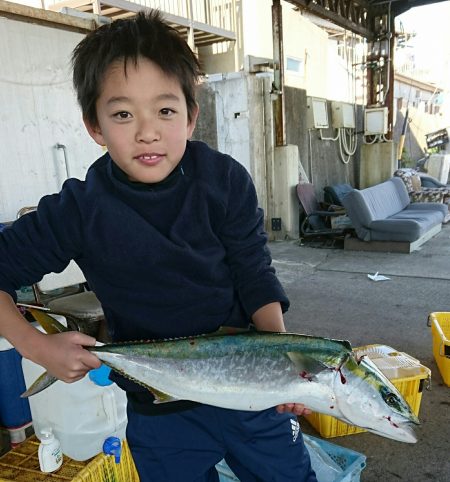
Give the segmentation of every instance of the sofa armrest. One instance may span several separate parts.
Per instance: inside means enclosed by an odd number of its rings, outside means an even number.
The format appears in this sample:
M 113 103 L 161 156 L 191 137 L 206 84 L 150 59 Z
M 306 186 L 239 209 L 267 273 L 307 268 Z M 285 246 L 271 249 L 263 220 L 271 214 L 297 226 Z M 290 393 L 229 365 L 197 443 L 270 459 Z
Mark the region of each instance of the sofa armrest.
M 429 188 L 448 188 L 449 186 L 442 183 L 437 179 L 431 176 L 424 173 L 419 173 L 420 178 L 422 187 Z
M 427 211 L 431 210 L 435 210 L 443 212 L 446 212 L 447 207 L 442 203 L 428 202 L 416 202 L 410 204 L 407 209 L 420 210 Z

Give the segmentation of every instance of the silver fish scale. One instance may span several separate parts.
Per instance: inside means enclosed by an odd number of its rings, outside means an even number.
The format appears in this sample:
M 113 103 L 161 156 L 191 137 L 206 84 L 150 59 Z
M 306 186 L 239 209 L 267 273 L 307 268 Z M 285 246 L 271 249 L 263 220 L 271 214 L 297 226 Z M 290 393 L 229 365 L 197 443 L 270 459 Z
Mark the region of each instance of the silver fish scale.
M 190 359 L 176 360 L 165 358 L 151 358 L 127 356 L 110 353 L 99 352 L 98 357 L 112 367 L 126 373 L 130 377 L 149 387 L 152 387 L 177 399 L 186 399 L 226 408 L 249 410 L 258 410 L 271 407 L 281 403 L 303 400 L 307 397 L 322 398 L 327 406 L 334 398 L 330 384 L 317 383 L 309 381 L 301 376 L 295 366 L 286 355 L 263 357 L 259 354 L 241 353 L 210 359 Z

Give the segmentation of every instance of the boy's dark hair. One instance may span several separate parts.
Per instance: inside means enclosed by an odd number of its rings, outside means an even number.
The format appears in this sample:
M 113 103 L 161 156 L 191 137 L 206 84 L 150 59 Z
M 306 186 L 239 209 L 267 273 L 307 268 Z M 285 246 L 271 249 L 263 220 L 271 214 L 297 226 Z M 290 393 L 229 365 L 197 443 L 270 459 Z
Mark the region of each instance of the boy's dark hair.
M 125 74 L 128 62 L 132 61 L 136 65 L 140 57 L 147 58 L 160 67 L 165 74 L 175 78 L 179 81 L 187 103 L 188 119 L 192 122 L 192 116 L 196 106 L 195 88 L 201 74 L 199 62 L 187 43 L 180 36 L 177 31 L 166 24 L 158 10 L 140 11 L 135 17 L 127 19 L 120 19 L 102 26 L 90 33 L 77 45 L 72 54 L 73 76 L 73 82 L 84 118 L 92 125 L 98 125 L 96 109 L 96 102 L 100 94 L 101 84 L 105 73 L 112 63 L 118 61 L 124 61 Z

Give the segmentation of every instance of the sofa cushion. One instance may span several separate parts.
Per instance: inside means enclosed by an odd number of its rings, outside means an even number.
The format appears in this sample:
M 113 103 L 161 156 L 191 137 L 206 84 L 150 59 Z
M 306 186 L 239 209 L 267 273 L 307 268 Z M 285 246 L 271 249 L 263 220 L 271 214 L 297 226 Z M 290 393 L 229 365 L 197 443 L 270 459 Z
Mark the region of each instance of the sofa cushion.
M 412 242 L 420 238 L 426 231 L 421 223 L 414 219 L 400 219 L 391 218 L 383 220 L 379 220 L 372 222 L 368 231 L 368 241 L 393 241 Z
M 421 180 L 418 174 L 413 174 L 415 175 L 411 175 L 411 181 L 413 189 L 413 191 L 420 191 L 422 188 L 421 184 Z
M 405 209 L 384 220 L 373 221 L 370 226 L 370 239 L 382 241 L 403 241 L 412 242 L 418 239 L 435 226 L 441 224 L 444 218 L 446 209 L 444 205 L 440 204 L 426 203 L 419 203 L 416 205 L 410 205 Z
M 442 203 L 428 202 L 419 202 L 415 203 L 411 203 L 407 208 L 407 210 L 416 211 L 434 212 L 438 211 L 444 218 L 448 213 L 448 207 Z
M 422 189 L 420 176 L 416 170 L 411 168 L 402 168 L 394 172 L 394 177 L 398 177 L 402 179 L 407 189 L 408 193 L 416 191 L 420 191 Z

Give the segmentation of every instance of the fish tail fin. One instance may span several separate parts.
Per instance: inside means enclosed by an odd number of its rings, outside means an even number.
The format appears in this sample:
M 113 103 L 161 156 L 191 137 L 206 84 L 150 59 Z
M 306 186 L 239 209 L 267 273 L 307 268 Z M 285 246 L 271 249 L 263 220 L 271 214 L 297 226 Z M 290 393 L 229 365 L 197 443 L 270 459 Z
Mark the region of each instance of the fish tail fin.
M 41 375 L 39 376 L 27 390 L 20 395 L 21 398 L 27 398 L 40 392 L 47 388 L 57 381 L 57 378 L 52 375 L 46 371 Z

